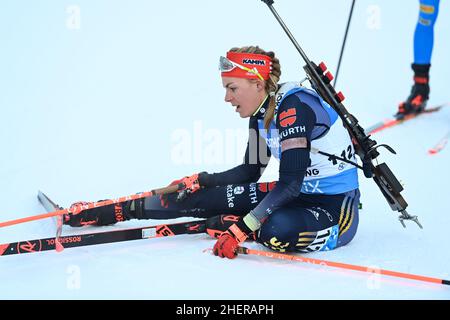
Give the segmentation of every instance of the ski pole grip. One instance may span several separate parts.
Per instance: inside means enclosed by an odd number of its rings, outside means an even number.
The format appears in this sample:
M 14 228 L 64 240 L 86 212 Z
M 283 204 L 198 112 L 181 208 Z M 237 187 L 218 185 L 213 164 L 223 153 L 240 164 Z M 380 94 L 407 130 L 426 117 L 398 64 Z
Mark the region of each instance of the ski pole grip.
M 158 195 L 174 193 L 178 191 L 179 187 L 179 185 L 177 184 L 175 185 L 174 185 L 162 188 L 156 189 L 155 189 L 151 191 L 153 195 Z
M 274 1 L 272 0 L 260 0 L 263 2 L 267 5 L 270 6 L 274 4 Z
M 238 247 L 236 250 L 237 253 L 240 254 L 248 254 L 248 248 L 244 247 Z

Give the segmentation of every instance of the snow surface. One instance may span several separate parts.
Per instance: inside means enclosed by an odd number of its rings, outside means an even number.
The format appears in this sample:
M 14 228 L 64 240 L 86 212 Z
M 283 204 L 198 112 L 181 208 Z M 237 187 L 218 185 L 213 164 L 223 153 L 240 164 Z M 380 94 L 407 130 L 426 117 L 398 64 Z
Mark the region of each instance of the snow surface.
M 256 44 L 276 52 L 282 63 L 282 81 L 301 80 L 304 76 L 301 59 L 265 5 L 259 1 L 122 1 L 21 1 L 0 2 L 0 75 L 2 124 L 0 128 L 0 183 L 1 221 L 42 213 L 43 209 L 35 198 L 39 188 L 65 207 L 78 200 L 94 200 L 117 197 L 166 185 L 175 178 L 203 170 L 219 172 L 240 163 L 245 149 L 247 121 L 239 118 L 223 100 L 224 93 L 217 68 L 218 57 L 234 46 Z M 202 251 L 213 246 L 214 241 L 205 235 L 186 235 L 175 237 L 127 242 L 32 254 L 0 257 L 0 299 L 450 299 L 450 289 L 443 286 L 312 265 L 247 256 L 225 261 Z M 377 142 L 390 144 L 397 152 L 395 157 L 384 151 L 382 157 L 404 185 L 410 213 L 419 215 L 423 231 L 411 222 L 404 230 L 373 182 L 361 177 L 362 209 L 358 233 L 350 244 L 334 251 L 313 253 L 309 257 L 450 279 L 450 254 L 447 244 L 450 222 L 448 191 L 450 151 L 448 147 L 435 156 L 428 156 L 426 151 L 448 131 L 450 124 L 449 107 L 441 112 L 428 115 L 376 135 Z M 366 127 L 393 113 L 398 103 L 408 95 L 411 84 L 412 38 L 418 12 L 418 1 L 358 0 L 356 6 L 338 85 L 347 97 L 345 104 Z M 351 1 L 278 1 L 274 5 L 311 59 L 327 61 L 331 70 L 335 69 Z M 435 29 L 430 105 L 448 101 L 450 6 L 443 1 Z M 54 228 L 50 219 L 1 229 L 0 243 L 53 236 Z M 162 221 L 130 221 L 109 228 L 120 228 L 157 224 Z M 263 178 L 269 182 L 277 177 L 277 164 L 273 162 Z M 66 227 L 63 234 L 83 232 Z M 247 243 L 248 247 L 262 249 L 257 244 Z

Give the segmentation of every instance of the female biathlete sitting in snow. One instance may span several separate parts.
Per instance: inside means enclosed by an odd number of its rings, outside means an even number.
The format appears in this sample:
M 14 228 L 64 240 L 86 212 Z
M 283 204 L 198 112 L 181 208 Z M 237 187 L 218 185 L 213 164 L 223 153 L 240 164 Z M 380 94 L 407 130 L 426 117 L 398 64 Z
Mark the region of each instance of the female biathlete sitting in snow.
M 225 57 L 220 57 L 220 66 L 223 85 L 226 91 L 225 101 L 231 103 L 242 118 L 249 118 L 249 139 L 243 164 L 224 172 L 211 174 L 203 172 L 172 182 L 185 184 L 185 188 L 177 193 L 161 197 L 157 196 L 84 211 L 79 214 L 65 217 L 65 223 L 75 227 L 89 224 L 106 225 L 129 219 L 167 219 L 185 217 L 207 218 L 207 232 L 218 239 L 212 251 L 220 257 L 235 258 L 237 246 L 248 238 L 253 239 L 273 250 L 282 252 L 293 251 L 307 252 L 334 249 L 350 242 L 357 231 L 359 197 L 357 168 L 348 162 L 334 160 L 310 150 L 318 150 L 356 162 L 350 137 L 337 113 L 312 90 L 303 87 L 296 83 L 277 84 L 281 74 L 279 61 L 273 52 L 267 52 L 257 47 L 232 48 Z M 271 183 L 257 183 L 267 165 L 270 154 L 279 159 L 279 181 Z

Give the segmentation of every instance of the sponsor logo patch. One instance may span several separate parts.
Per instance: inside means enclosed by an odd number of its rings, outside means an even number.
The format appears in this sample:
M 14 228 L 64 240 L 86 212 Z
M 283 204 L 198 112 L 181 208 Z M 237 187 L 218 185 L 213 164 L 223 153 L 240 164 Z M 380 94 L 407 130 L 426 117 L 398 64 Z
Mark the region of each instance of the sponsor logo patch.
M 239 195 L 243 193 L 245 190 L 243 186 L 238 186 L 234 188 L 234 193 L 235 195 Z
M 305 175 L 306 177 L 311 176 L 316 176 L 320 174 L 320 171 L 318 169 L 314 168 L 315 169 L 307 169 Z
M 37 252 L 41 251 L 42 247 L 42 244 L 40 240 L 37 240 L 33 241 L 29 241 L 19 242 L 17 246 L 17 252 L 20 253 L 24 253 Z
M 250 186 L 250 191 L 249 195 L 251 203 L 253 204 L 258 203 L 258 199 L 256 190 L 257 188 L 257 184 L 255 183 L 251 183 Z
M 243 59 L 242 62 L 244 64 L 248 64 L 259 65 L 263 66 L 267 64 L 265 62 L 264 60 L 248 59 Z
M 228 185 L 226 189 L 227 201 L 229 209 L 230 208 L 234 208 L 234 201 L 235 195 L 234 197 L 233 189 L 232 185 Z
M 295 123 L 296 119 L 297 119 L 296 114 L 296 110 L 295 108 L 291 108 L 287 110 L 282 112 L 281 112 L 279 116 L 280 124 L 282 127 L 286 127 L 290 126 Z
M 276 182 L 272 182 L 270 183 L 259 183 L 258 185 L 258 189 L 262 192 L 266 193 L 271 191 L 276 185 Z
M 287 137 L 291 135 L 302 133 L 305 133 L 306 131 L 306 127 L 304 126 L 294 126 L 296 127 L 291 127 L 287 129 L 282 131 L 280 134 L 280 139 L 283 138 Z
M 426 14 L 434 14 L 435 10 L 435 7 L 431 5 L 427 5 L 421 4 L 420 7 L 420 11 Z

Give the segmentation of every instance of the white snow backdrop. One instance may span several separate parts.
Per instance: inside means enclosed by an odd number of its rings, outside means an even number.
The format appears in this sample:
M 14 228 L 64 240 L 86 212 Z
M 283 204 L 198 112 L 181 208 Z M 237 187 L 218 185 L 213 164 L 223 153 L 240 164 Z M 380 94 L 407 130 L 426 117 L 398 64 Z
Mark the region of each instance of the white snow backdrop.
M 282 82 L 304 79 L 302 60 L 266 6 L 259 0 L 126 1 L 6 0 L 0 2 L 0 107 L 1 113 L 0 140 L 0 222 L 44 212 L 36 198 L 37 190 L 42 190 L 64 207 L 78 200 L 95 200 L 122 196 L 167 185 L 173 179 L 200 171 L 219 172 L 239 164 L 245 151 L 247 120 L 242 120 L 226 102 L 217 67 L 219 57 L 232 47 L 254 44 L 276 52 L 282 63 Z M 215 242 L 206 235 L 188 235 L 176 237 L 135 241 L 34 254 L 0 257 L 0 299 L 450 299 L 450 289 L 441 286 L 310 265 L 246 256 L 227 261 L 202 252 Z M 334 251 L 315 253 L 309 257 L 407 272 L 446 279 L 450 278 L 450 255 L 447 242 L 450 225 L 449 180 L 449 148 L 434 156 L 427 155 L 427 150 L 450 129 L 450 108 L 375 135 L 377 142 L 390 144 L 399 155 L 391 156 L 384 152 L 382 157 L 405 185 L 404 195 L 409 204 L 409 213 L 419 215 L 423 230 L 411 223 L 404 229 L 373 182 L 360 176 L 363 208 L 357 235 L 349 245 Z M 418 1 L 358 0 L 356 6 L 337 88 L 346 95 L 345 105 L 366 127 L 394 113 L 398 103 L 408 95 L 412 81 L 412 39 L 418 13 Z M 326 61 L 331 71 L 335 70 L 351 2 L 326 0 L 310 1 L 277 0 L 274 5 L 310 58 L 317 62 Z M 435 30 L 435 46 L 432 59 L 430 105 L 449 101 L 450 6 L 443 0 Z M 0 243 L 53 236 L 53 226 L 50 219 L 1 229 Z M 157 224 L 162 221 L 130 221 L 110 228 L 120 228 Z M 277 180 L 277 164 L 273 162 L 262 180 Z M 63 234 L 72 234 L 81 231 L 66 227 Z M 234 282 L 251 282 L 252 286 L 239 285 L 238 291 Z M 178 152 L 184 147 L 183 158 Z

